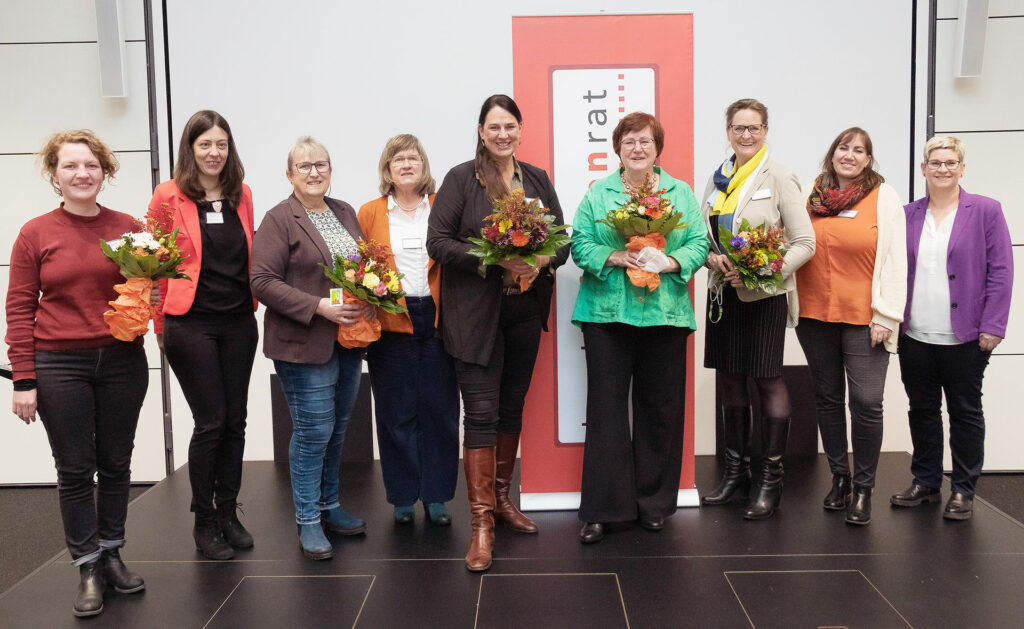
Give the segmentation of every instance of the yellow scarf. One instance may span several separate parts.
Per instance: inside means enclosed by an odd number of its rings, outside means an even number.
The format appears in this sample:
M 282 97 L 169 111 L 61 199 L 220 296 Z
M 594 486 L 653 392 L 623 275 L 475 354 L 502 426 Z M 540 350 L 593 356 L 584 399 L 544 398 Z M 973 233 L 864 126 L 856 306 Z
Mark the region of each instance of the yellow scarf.
M 715 179 L 728 179 L 728 184 L 725 192 L 720 190 L 711 211 L 711 215 L 733 214 L 738 206 L 739 192 L 749 175 L 755 171 L 762 161 L 766 151 L 766 145 L 763 145 L 757 153 L 742 166 L 736 169 L 733 160 L 727 160 L 721 165 L 720 176 Z

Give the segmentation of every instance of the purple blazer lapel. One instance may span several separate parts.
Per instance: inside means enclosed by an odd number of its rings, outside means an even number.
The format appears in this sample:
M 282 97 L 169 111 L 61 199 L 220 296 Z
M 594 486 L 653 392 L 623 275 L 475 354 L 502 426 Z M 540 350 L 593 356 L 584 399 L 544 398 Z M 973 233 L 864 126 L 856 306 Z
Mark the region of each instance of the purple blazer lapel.
M 961 186 L 960 191 L 958 207 L 952 228 L 947 251 L 947 261 L 957 242 L 971 219 L 971 214 L 973 206 L 973 195 L 968 195 Z
M 921 236 L 927 208 L 927 197 L 913 203 L 911 209 L 907 227 L 907 241 L 910 247 L 911 256 L 909 269 L 910 273 L 914 273 L 916 260 L 918 255 Z

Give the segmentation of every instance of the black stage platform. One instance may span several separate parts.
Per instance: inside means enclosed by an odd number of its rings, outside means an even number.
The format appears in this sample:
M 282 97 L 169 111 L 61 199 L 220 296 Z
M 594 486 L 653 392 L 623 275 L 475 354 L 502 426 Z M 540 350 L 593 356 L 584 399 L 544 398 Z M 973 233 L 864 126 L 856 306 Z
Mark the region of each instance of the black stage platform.
M 628 525 L 610 532 L 600 544 L 584 547 L 576 540 L 580 524 L 572 512 L 534 513 L 541 532 L 533 537 L 498 528 L 493 568 L 482 575 L 467 572 L 462 564 L 470 533 L 463 487 L 453 503 L 453 527 L 430 527 L 419 510 L 414 526 L 394 525 L 376 464 L 346 464 L 343 474 L 343 505 L 369 522 L 366 536 L 333 538 L 336 555 L 331 561 L 313 562 L 303 557 L 297 544 L 286 464 L 266 462 L 246 463 L 242 497 L 245 523 L 256 537 L 256 547 L 227 562 L 202 561 L 192 544 L 188 478 L 183 469 L 145 493 L 130 506 L 125 560 L 147 580 L 147 590 L 135 595 L 108 594 L 105 611 L 95 619 L 77 620 L 70 613 L 78 575 L 64 553 L 0 597 L 0 626 L 7 627 L 445 627 L 738 627 L 993 628 L 1024 627 L 1024 526 L 978 499 L 973 520 L 954 523 L 941 519 L 941 503 L 894 511 L 887 497 L 907 484 L 909 455 L 883 453 L 872 523 L 866 527 L 845 526 L 842 513 L 825 512 L 819 505 L 831 482 L 823 458 L 790 459 L 782 508 L 774 518 L 756 523 L 740 519 L 741 506 L 680 510 L 659 534 Z M 718 463 L 713 457 L 698 457 L 697 485 L 710 488 L 717 481 Z

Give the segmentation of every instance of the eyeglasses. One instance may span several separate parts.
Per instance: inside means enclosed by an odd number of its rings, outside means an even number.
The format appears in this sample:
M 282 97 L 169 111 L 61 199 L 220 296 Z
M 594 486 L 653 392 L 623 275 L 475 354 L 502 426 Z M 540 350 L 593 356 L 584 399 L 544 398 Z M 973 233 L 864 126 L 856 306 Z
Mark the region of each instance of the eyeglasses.
M 960 165 L 960 161 L 953 160 L 945 161 L 931 160 L 926 163 L 928 169 L 934 171 L 938 171 L 944 166 L 951 171 Z
M 626 151 L 630 151 L 638 145 L 644 151 L 648 150 L 655 142 L 651 139 L 644 138 L 639 140 L 627 140 L 620 143 L 621 148 L 625 149 Z
M 410 156 L 406 157 L 402 156 L 403 157 L 396 157 L 391 160 L 391 164 L 395 165 L 399 165 L 408 164 L 412 167 L 421 163 L 421 159 L 417 156 Z
M 319 161 L 314 163 L 307 162 L 297 163 L 294 166 L 297 172 L 304 174 L 309 174 L 314 167 L 318 173 L 325 174 L 331 171 L 331 164 L 327 161 Z
M 759 124 L 757 125 L 730 125 L 729 129 L 732 134 L 736 136 L 742 136 L 746 132 L 753 136 L 761 135 L 762 130 L 768 125 Z

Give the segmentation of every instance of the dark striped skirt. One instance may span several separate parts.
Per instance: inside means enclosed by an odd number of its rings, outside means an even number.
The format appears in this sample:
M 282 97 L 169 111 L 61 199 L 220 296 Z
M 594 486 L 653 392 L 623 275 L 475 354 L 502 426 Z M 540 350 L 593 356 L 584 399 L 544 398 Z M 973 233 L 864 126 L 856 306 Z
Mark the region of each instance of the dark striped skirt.
M 783 353 L 788 312 L 787 297 L 783 294 L 751 302 L 744 302 L 739 299 L 736 290 L 728 286 L 723 289 L 721 319 L 714 323 L 707 319 L 706 324 L 704 367 L 756 378 L 773 378 L 782 376 Z M 707 302 L 711 303 L 710 293 Z

